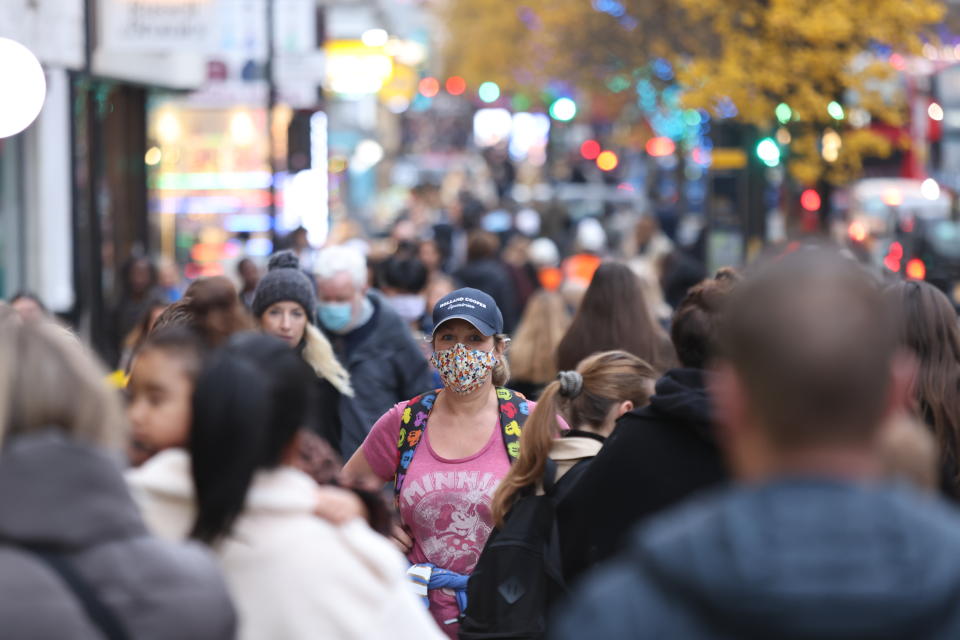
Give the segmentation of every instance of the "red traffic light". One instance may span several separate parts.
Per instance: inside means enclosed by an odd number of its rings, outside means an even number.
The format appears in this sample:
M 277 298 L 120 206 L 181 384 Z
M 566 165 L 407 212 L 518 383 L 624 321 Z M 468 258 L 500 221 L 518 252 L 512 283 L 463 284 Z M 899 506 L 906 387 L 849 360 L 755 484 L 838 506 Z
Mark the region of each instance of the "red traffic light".
M 800 202 L 803 209 L 810 212 L 814 212 L 819 211 L 822 205 L 821 197 L 817 191 L 813 189 L 806 189 L 801 195 Z
M 589 160 L 595 160 L 600 154 L 602 150 L 600 143 L 595 140 L 589 139 L 583 142 L 580 148 L 580 152 L 583 158 Z
M 427 98 L 433 98 L 439 93 L 440 87 L 439 82 L 436 78 L 430 77 L 426 77 L 419 81 L 418 89 L 420 93 Z
M 445 86 L 448 93 L 455 96 L 462 95 L 466 89 L 466 82 L 462 77 L 454 76 L 447 79 Z

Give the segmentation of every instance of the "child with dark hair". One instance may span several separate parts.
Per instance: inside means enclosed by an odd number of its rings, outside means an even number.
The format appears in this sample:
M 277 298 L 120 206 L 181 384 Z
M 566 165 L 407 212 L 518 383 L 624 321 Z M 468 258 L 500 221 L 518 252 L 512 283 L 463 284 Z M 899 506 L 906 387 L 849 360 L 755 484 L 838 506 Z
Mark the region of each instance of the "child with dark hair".
M 309 403 L 310 368 L 297 353 L 275 338 L 251 333 L 235 336 L 226 347 L 214 353 L 197 378 L 186 447 L 167 451 L 129 477 L 149 527 L 163 537 L 178 539 L 190 537 L 209 544 L 218 555 L 241 618 L 240 638 L 366 638 L 387 636 L 438 638 L 442 636 L 406 585 L 403 559 L 387 540 L 376 535 L 357 517 L 337 526 L 315 516 L 318 488 L 311 478 L 294 467 L 298 435 L 306 420 Z

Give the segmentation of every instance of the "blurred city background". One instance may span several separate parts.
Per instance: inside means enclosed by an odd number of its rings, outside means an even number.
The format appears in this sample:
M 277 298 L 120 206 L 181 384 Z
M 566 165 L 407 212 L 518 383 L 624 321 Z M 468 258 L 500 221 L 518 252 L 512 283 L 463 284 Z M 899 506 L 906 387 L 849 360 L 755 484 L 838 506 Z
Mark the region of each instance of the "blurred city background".
M 156 284 L 174 301 L 192 278 L 222 274 L 235 277 L 242 257 L 262 267 L 274 249 L 293 246 L 308 270 L 311 250 L 333 243 L 354 243 L 374 258 L 407 243 L 432 241 L 448 271 L 463 265 L 458 231 L 482 228 L 535 264 L 546 287 L 563 257 L 580 252 L 630 257 L 643 249 L 703 273 L 817 236 L 833 238 L 892 277 L 927 279 L 951 294 L 960 276 L 960 240 L 955 195 L 960 188 L 960 5 L 929 0 L 831 0 L 760 3 L 742 0 L 0 0 L 0 36 L 25 45 L 40 61 L 45 85 L 39 117 L 12 131 L 8 121 L 32 98 L 8 65 L 0 71 L 0 299 L 27 289 L 88 336 L 107 360 L 116 360 L 124 294 Z M 545 249 L 529 254 L 530 239 L 550 238 L 559 254 Z

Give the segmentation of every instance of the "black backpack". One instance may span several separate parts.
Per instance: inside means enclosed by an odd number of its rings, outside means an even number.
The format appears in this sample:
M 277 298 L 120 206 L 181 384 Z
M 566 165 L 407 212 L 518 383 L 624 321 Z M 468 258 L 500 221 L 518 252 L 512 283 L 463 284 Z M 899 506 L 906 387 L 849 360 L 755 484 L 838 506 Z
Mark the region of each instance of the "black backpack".
M 545 637 L 550 606 L 561 596 L 566 593 L 555 513 L 556 499 L 556 463 L 548 459 L 543 478 L 544 495 L 536 496 L 532 488 L 521 495 L 507 515 L 503 528 L 492 532 L 469 579 L 467 589 L 467 608 L 462 618 L 459 634 L 460 640 L 515 639 L 532 639 Z

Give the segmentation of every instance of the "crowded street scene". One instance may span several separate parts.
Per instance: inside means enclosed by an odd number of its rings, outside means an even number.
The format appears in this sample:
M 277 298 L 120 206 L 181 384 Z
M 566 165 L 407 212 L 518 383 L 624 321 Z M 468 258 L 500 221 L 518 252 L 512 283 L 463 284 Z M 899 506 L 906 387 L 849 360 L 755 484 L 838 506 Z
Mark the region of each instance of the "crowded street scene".
M 960 0 L 0 0 L 0 640 L 960 640 Z

